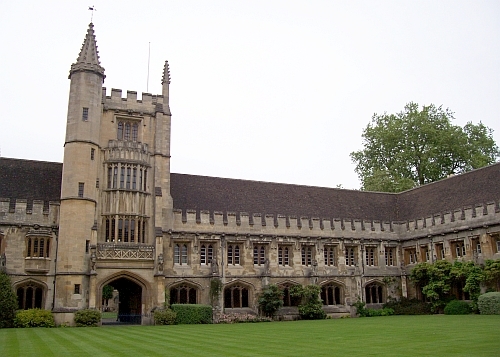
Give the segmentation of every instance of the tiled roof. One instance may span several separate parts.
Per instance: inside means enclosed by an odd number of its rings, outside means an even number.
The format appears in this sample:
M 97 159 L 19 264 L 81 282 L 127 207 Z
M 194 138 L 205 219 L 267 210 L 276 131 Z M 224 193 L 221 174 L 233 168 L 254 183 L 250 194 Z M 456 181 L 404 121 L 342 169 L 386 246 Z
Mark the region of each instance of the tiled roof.
M 10 198 L 12 203 L 13 199 L 24 199 L 28 200 L 28 206 L 31 206 L 33 200 L 43 200 L 47 207 L 49 201 L 59 201 L 61 192 L 62 164 L 60 163 L 37 161 L 6 158 L 0 158 L 0 198 Z
M 430 215 L 461 208 L 463 207 L 500 200 L 500 163 L 496 163 L 473 171 L 451 177 L 398 194 L 398 214 L 400 220 L 405 220 L 419 218 Z
M 171 192 L 175 208 L 231 212 L 239 212 L 273 214 L 327 218 L 356 218 L 390 220 L 396 219 L 396 195 L 392 194 L 367 192 L 329 188 L 262 182 L 181 174 L 171 174 Z
M 297 185 L 242 180 L 171 173 L 171 192 L 175 208 L 183 210 L 189 209 L 228 212 L 240 212 L 328 218 L 344 218 L 391 221 L 409 220 L 477 204 L 500 200 L 500 162 L 493 165 L 452 177 L 398 194 L 369 192 Z M 0 158 L 0 198 L 27 199 L 29 206 L 33 200 L 55 201 L 60 199 L 62 164 L 58 163 L 4 158 Z

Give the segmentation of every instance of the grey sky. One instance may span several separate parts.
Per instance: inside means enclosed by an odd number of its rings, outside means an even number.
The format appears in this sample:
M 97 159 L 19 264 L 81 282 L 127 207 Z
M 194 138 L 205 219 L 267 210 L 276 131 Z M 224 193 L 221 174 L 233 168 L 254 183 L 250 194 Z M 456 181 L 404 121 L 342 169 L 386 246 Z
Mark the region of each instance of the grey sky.
M 408 101 L 446 106 L 456 113 L 455 125 L 481 121 L 495 130 L 494 139 L 500 144 L 500 123 L 497 105 L 500 99 L 500 1 L 492 1 L 188 1 L 21 1 L 5 2 L 0 13 L 0 29 L 2 34 L 0 77 L 1 112 L 0 141 L 1 156 L 50 161 L 62 161 L 70 65 L 76 60 L 90 20 L 88 5 L 95 5 L 94 24 L 102 64 L 106 71 L 105 87 L 110 88 L 146 92 L 148 41 L 151 45 L 149 92 L 159 95 L 163 61 L 169 59 L 172 81 L 170 92 L 172 119 L 172 172 L 324 186 L 360 187 L 348 153 L 361 148 L 361 133 L 374 113 L 399 112 Z

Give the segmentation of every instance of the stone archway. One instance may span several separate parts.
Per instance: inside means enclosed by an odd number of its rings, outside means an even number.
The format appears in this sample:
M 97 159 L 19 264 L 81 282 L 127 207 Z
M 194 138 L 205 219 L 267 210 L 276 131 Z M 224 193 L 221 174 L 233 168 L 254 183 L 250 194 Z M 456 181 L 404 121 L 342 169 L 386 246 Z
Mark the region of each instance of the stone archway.
M 142 310 L 143 302 L 143 287 L 135 281 L 125 276 L 121 276 L 109 281 L 104 285 L 109 285 L 118 291 L 117 300 L 117 318 L 116 323 L 123 324 L 141 324 L 143 312 Z

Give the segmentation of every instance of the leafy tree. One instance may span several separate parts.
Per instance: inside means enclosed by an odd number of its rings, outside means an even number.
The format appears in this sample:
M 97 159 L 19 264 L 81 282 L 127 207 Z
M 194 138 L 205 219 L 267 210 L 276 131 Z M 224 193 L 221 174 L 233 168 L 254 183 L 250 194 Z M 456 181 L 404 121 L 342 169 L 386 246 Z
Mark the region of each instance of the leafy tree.
M 301 299 L 301 302 L 298 307 L 300 317 L 309 320 L 322 319 L 326 318 L 326 314 L 322 309 L 322 302 L 319 297 L 321 291 L 321 287 L 316 285 L 311 285 L 303 286 L 299 285 L 295 285 L 290 288 L 290 295 Z
M 484 273 L 484 280 L 490 289 L 500 291 L 500 260 L 486 260 L 485 262 Z
M 108 305 L 108 300 L 112 298 L 113 297 L 113 293 L 114 289 L 113 287 L 109 285 L 105 285 L 103 288 L 102 293 L 102 298 L 106 301 L 106 305 Z
M 452 266 L 450 262 L 444 260 L 440 260 L 432 264 L 425 262 L 417 264 L 413 269 L 410 275 L 411 280 L 422 289 L 422 293 L 431 301 L 433 312 L 445 306 L 446 302 L 447 302 L 452 283 L 452 278 L 451 274 Z
M 0 272 L 0 328 L 5 328 L 12 327 L 16 316 L 16 312 L 18 305 L 16 296 L 12 288 L 10 278 L 5 272 Z
M 362 136 L 364 141 L 362 150 L 353 152 L 349 155 L 356 166 L 355 170 L 361 181 L 363 190 L 390 192 L 398 192 L 441 179 L 449 175 L 462 173 L 494 163 L 500 155 L 500 151 L 492 136 L 492 130 L 481 123 L 475 125 L 470 122 L 462 128 L 451 123 L 454 118 L 454 113 L 447 109 L 433 105 L 425 106 L 420 109 L 417 103 L 409 102 L 401 113 L 393 114 L 374 114 L 372 120 L 364 130 Z
M 264 289 L 261 295 L 258 300 L 259 306 L 262 312 L 268 317 L 273 317 L 276 313 L 283 305 L 283 292 L 276 284 L 271 284 Z

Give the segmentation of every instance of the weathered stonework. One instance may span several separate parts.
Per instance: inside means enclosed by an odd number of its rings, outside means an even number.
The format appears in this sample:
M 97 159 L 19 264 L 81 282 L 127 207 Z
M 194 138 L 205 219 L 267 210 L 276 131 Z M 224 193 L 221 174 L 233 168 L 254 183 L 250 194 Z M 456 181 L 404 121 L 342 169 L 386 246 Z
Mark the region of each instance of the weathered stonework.
M 110 283 L 120 294 L 119 313 L 139 317 L 136 322 L 151 323 L 151 312 L 171 301 L 213 304 L 217 311 L 257 313 L 258 295 L 268 284 L 278 284 L 286 291 L 295 284 L 316 284 L 321 286 L 325 312 L 332 316 L 351 315 L 351 305 L 359 299 L 377 308 L 390 297 L 415 296 L 419 293 L 407 278 L 415 263 L 441 259 L 483 262 L 487 259 L 500 259 L 500 189 L 497 184 L 500 174 L 500 163 L 399 194 L 376 193 L 173 174 L 170 170 L 170 144 L 171 114 L 169 104 L 170 75 L 167 61 L 164 68 L 161 96 L 143 93 L 140 100 L 135 91 L 107 90 L 103 87 L 104 71 L 100 64 L 93 29 L 91 24 L 77 61 L 71 68 L 67 127 L 63 164 L 0 158 L 0 200 L 0 267 L 10 275 L 22 308 L 39 307 L 52 310 L 58 323 L 72 324 L 73 311 L 85 308 L 102 308 L 102 288 Z M 298 312 L 290 297 L 285 292 L 285 306 L 279 313 L 286 318 L 293 318 Z M 211 282 L 219 278 L 223 289 L 214 302 L 211 298 Z

